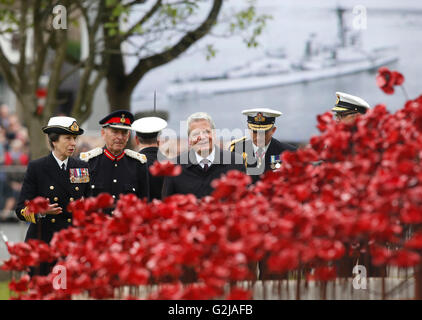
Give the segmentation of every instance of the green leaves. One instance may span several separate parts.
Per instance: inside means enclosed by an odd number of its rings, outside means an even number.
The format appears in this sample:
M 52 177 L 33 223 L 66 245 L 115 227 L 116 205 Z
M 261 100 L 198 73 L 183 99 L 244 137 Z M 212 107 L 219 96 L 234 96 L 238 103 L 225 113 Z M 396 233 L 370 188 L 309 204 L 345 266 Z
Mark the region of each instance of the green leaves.
M 206 44 L 206 60 L 211 60 L 209 59 L 214 58 L 217 52 L 217 51 L 212 44 L 208 44 L 207 46 Z
M 110 36 L 115 36 L 117 34 L 119 27 L 119 23 L 117 22 L 106 22 L 108 23 L 104 23 L 104 28 L 107 30 L 107 34 Z
M 6 25 L 10 25 L 6 28 L 9 29 L 13 29 L 12 27 L 13 25 L 17 25 L 19 22 L 18 17 L 15 10 L 13 10 L 6 8 L 0 8 L 0 21 L 4 23 Z M 11 1 L 2 0 L 2 2 L 9 2 Z
M 258 47 L 258 37 L 262 32 L 266 25 L 267 20 L 272 19 L 272 16 L 263 14 L 262 15 L 258 15 L 255 7 L 251 1 L 251 5 L 247 8 L 237 13 L 234 17 L 234 21 L 230 23 L 229 29 L 231 34 L 240 33 L 243 37 L 244 42 L 246 43 L 247 47 Z
M 107 29 L 107 34 L 112 37 L 123 33 L 120 29 L 120 25 L 119 21 L 127 23 L 130 12 L 130 7 L 126 7 L 123 5 L 123 1 L 119 0 L 106 0 L 106 6 L 109 10 L 108 9 L 109 15 L 109 21 L 104 24 L 104 28 Z

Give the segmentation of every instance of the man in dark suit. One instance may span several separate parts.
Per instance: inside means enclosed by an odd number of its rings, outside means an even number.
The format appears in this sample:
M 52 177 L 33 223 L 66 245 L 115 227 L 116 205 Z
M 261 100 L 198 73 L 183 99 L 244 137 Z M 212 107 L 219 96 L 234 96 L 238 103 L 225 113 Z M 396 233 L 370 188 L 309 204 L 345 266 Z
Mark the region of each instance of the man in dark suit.
M 147 164 L 147 159 L 145 155 L 129 149 L 125 149 L 130 135 L 131 125 L 134 119 L 133 115 L 129 112 L 124 110 L 119 110 L 111 113 L 98 122 L 102 126 L 101 135 L 105 143 L 105 147 L 99 147 L 80 154 L 80 158 L 84 161 L 88 162 L 91 174 L 91 183 L 92 195 L 96 196 L 101 193 L 105 192 L 111 194 L 116 201 L 120 194 L 125 194 L 132 193 L 136 195 L 140 198 L 145 198 L 149 199 L 149 194 Z
M 238 153 L 242 155 L 246 169 L 246 173 L 251 176 L 253 183 L 257 182 L 262 174 L 270 170 L 277 170 L 281 165 L 281 154 L 285 151 L 294 151 L 298 148 L 289 144 L 280 142 L 273 137 L 276 130 L 275 123 L 275 119 L 283 113 L 267 108 L 256 108 L 242 111 L 243 114 L 247 116 L 248 128 L 250 133 L 251 139 L 244 137 L 240 139 L 232 141 L 230 147 L 230 151 Z
M 144 154 L 147 158 L 147 164 L 148 168 L 153 165 L 156 160 L 161 161 L 165 160 L 167 158 L 159 151 L 159 135 L 162 130 L 167 127 L 167 123 L 165 120 L 158 117 L 144 117 L 133 122 L 132 128 L 136 133 L 136 143 L 140 153 Z M 164 177 L 160 176 L 152 176 L 148 169 L 149 178 L 149 190 L 151 199 L 161 199 L 161 196 Z
M 219 178 L 230 170 L 237 170 L 245 172 L 241 157 L 233 153 L 219 149 L 215 144 L 216 139 L 214 122 L 209 115 L 203 112 L 200 112 L 190 115 L 187 121 L 188 125 L 188 135 L 189 151 L 178 156 L 175 162 L 182 165 L 182 173 L 178 176 L 165 178 L 163 188 L 163 199 L 168 196 L 175 194 L 194 194 L 196 197 L 201 198 L 211 194 L 213 190 L 211 183 L 214 180 Z
M 52 151 L 48 156 L 29 162 L 16 208 L 16 214 L 19 219 L 30 222 L 25 241 L 32 239 L 38 239 L 49 243 L 55 232 L 72 225 L 72 214 L 66 210 L 68 203 L 76 199 L 90 195 L 89 181 L 90 177 L 87 164 L 71 157 L 75 149 L 77 136 L 83 134 L 83 130 L 79 126 L 74 118 L 66 117 L 52 117 L 43 131 L 47 134 Z M 47 211 L 43 213 L 30 212 L 24 201 L 33 199 L 38 196 L 49 198 L 50 204 Z M 43 263 L 37 273 L 44 275 L 49 273 L 52 264 Z

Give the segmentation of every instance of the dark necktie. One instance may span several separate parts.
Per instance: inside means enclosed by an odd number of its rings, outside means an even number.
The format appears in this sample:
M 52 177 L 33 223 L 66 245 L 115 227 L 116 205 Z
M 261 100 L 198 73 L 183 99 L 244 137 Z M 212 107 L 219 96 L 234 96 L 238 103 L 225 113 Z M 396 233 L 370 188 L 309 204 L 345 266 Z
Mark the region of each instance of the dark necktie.
M 62 163 L 61 170 L 64 171 L 65 171 L 65 163 Z
M 208 170 L 209 166 L 209 160 L 207 159 L 203 159 L 201 162 L 204 164 L 203 169 L 204 173 L 205 172 Z

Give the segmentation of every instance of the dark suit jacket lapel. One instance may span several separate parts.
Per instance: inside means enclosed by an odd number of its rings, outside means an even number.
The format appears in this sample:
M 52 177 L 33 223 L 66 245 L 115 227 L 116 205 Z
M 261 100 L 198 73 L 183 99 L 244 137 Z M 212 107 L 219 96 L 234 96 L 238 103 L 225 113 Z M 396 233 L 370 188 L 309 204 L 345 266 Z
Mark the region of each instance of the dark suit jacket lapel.
M 195 151 L 192 149 L 190 149 L 188 153 L 188 160 L 187 158 L 188 163 L 184 166 L 187 168 L 192 167 L 190 166 L 198 165 L 197 159 L 196 158 Z M 180 159 L 183 160 L 187 160 L 185 159 Z
M 265 170 L 269 170 L 270 166 L 271 158 L 270 160 L 271 155 L 276 155 L 275 147 L 276 147 L 274 142 L 272 137 L 271 140 L 267 150 L 266 149 L 265 158 L 265 166 L 266 164 Z

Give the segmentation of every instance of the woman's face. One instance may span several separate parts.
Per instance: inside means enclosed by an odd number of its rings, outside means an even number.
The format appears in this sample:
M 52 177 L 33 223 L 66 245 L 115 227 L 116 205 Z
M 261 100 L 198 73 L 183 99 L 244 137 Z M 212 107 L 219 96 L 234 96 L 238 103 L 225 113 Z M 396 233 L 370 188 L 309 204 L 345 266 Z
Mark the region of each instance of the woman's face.
M 55 156 L 62 160 L 63 160 L 70 156 L 74 153 L 76 147 L 77 137 L 76 135 L 68 134 L 61 134 L 56 142 L 53 142 Z

